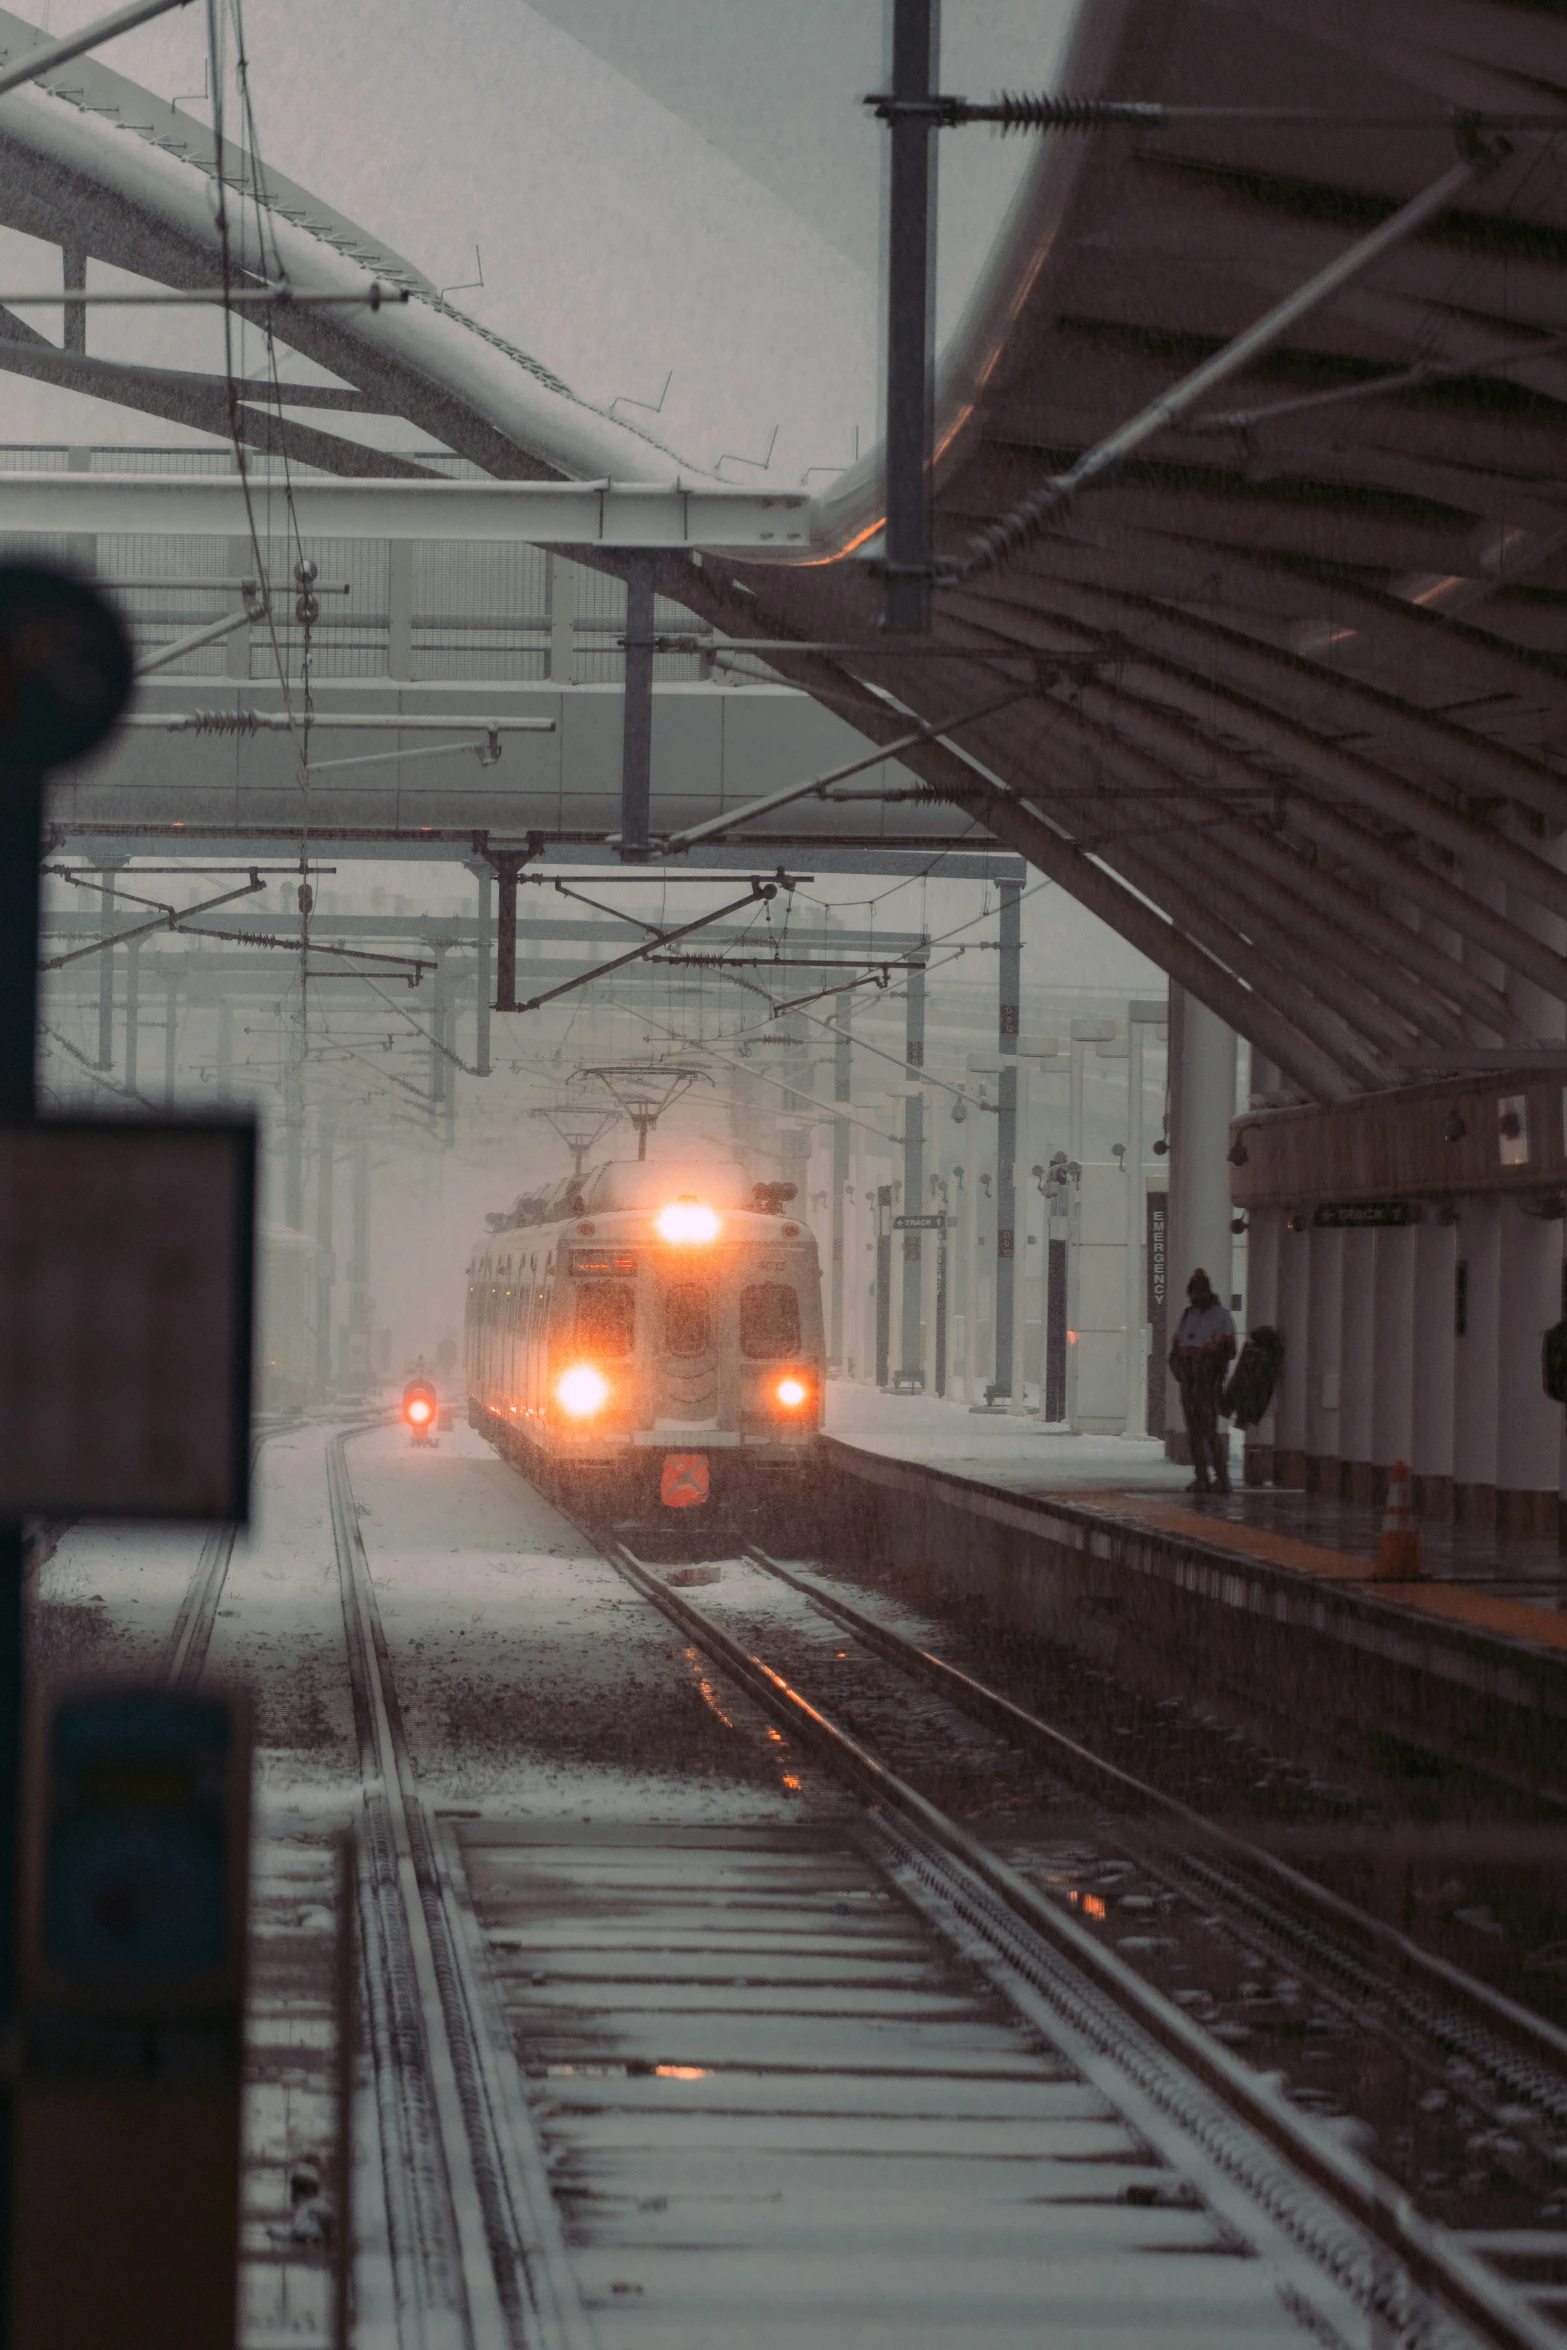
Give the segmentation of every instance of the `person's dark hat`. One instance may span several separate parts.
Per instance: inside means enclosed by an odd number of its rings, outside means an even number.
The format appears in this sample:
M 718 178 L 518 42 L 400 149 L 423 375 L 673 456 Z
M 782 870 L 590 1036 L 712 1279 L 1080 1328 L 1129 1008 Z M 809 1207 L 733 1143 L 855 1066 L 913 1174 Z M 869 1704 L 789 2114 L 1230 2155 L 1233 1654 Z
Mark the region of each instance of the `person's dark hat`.
M 1192 1274 L 1187 1285 L 1187 1295 L 1192 1298 L 1211 1292 L 1212 1286 L 1210 1278 L 1205 1269 L 1198 1267 Z

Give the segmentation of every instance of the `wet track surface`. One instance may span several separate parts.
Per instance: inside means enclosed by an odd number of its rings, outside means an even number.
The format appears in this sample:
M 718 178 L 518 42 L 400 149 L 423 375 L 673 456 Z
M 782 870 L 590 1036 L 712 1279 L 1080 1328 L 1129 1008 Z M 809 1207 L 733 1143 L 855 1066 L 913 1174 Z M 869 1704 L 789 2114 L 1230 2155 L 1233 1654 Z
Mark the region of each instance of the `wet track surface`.
M 198 1535 L 68 1531 L 39 1574 L 38 1646 L 50 1677 L 169 1670 L 205 1609 L 208 1680 L 248 1682 L 259 1712 L 243 2338 L 249 2350 L 327 2341 L 342 2183 L 334 2174 L 337 1840 L 357 1822 L 366 1973 L 351 2202 L 359 2344 L 699 2344 L 707 2342 L 1459 2342 L 1485 2337 L 1442 2313 L 1175 2062 L 898 1820 L 866 1804 L 573 1528 L 465 1431 L 417 1454 L 387 1428 L 352 1438 L 334 1521 L 325 1429 L 276 1436 L 261 1454 L 259 1523 L 218 1576 Z M 1235 1899 L 1173 1852 L 874 1654 L 756 1566 L 734 1559 L 681 1594 L 790 1680 L 1288 2100 L 1325 2146 L 1367 2150 L 1435 2219 L 1489 2232 L 1487 2275 L 1527 2275 L 1539 2340 L 1551 2339 L 1566 2117 L 1418 2033 L 1382 1988 L 1344 1981 L 1268 1916 L 1238 1931 Z M 1372 1818 L 1363 1802 L 1186 1718 L 1132 1726 L 1190 1801 L 1209 1783 L 1302 1829 Z M 1108 1683 L 1075 1698 L 1112 1716 L 1122 1700 Z M 363 1627 L 352 1681 L 344 1622 Z

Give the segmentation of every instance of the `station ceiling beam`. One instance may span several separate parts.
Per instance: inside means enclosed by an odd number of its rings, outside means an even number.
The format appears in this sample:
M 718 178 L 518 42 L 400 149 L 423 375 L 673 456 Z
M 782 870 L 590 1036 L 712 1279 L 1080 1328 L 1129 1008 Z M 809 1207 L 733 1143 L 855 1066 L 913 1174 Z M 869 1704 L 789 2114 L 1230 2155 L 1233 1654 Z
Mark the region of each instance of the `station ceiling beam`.
M 312 537 L 526 544 L 614 550 L 804 552 L 811 537 L 810 497 L 713 482 L 399 480 L 298 476 L 290 487 L 299 532 Z M 0 474 L 0 532 L 206 536 L 242 540 L 250 529 L 244 486 L 236 475 L 42 472 Z

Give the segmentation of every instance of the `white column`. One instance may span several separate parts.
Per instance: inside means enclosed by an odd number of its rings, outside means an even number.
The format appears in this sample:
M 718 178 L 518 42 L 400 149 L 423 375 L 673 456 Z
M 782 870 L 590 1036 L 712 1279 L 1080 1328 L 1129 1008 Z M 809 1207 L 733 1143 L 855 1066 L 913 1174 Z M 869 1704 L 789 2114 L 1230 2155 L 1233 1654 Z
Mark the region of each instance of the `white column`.
M 1037 1210 L 1039 1203 L 1030 1169 L 1036 1160 L 1026 1144 L 1031 1135 L 1031 1097 L 1038 1089 L 1030 1084 L 1031 1064 L 1020 1055 L 1017 1062 L 1017 1160 L 1013 1290 L 1014 1304 L 1008 1416 L 1026 1416 L 1027 1410 L 1024 1373 L 1027 1294 L 1027 1235 L 1031 1210 Z M 1042 1240 L 1035 1254 L 1045 1245 Z
M 1250 1329 L 1277 1327 L 1279 1319 L 1279 1251 L 1284 1212 L 1274 1207 L 1248 1211 L 1248 1259 L 1250 1274 L 1247 1321 Z M 1277 1440 L 1278 1391 L 1256 1427 L 1245 1432 L 1243 1462 L 1251 1464 L 1247 1481 L 1266 1482 L 1272 1480 L 1272 1452 Z
M 1126 1155 L 1123 1164 L 1126 1180 L 1126 1217 L 1125 1312 L 1126 1326 L 1125 1435 L 1139 1439 L 1146 1434 L 1147 1370 L 1146 1273 L 1145 1269 L 1146 1193 L 1143 1159 L 1144 1148 L 1143 1059 L 1145 1025 L 1136 1018 L 1134 1005 L 1129 1023 Z
M 1186 992 L 1172 984 L 1170 1000 L 1171 1067 L 1170 1198 L 1170 1304 L 1172 1328 L 1186 1304 L 1186 1286 L 1194 1269 L 1202 1265 L 1221 1300 L 1228 1306 L 1231 1289 L 1231 1209 L 1228 1152 L 1236 1082 L 1236 1041 L 1234 1032 Z M 1167 1424 L 1185 1440 L 1178 1387 L 1170 1374 L 1167 1390 Z
M 1544 1394 L 1540 1374 L 1541 1340 L 1546 1329 L 1559 1318 L 1563 1223 L 1527 1216 L 1511 1200 L 1499 1202 L 1500 1242 L 1497 1474 L 1499 1523 L 1503 1532 L 1554 1533 L 1554 1509 L 1544 1506 L 1556 1490 L 1560 1409 Z
M 1307 1483 L 1317 1489 L 1337 1494 L 1341 1436 L 1343 1246 L 1345 1233 L 1314 1228 L 1310 1235 L 1306 1419 Z
M 1412 1466 L 1414 1440 L 1415 1314 L 1418 1226 L 1380 1229 L 1375 1233 L 1370 1462 L 1384 1473 L 1399 1459 Z
M 1378 1233 L 1368 1228 L 1343 1233 L 1339 1359 L 1338 1449 L 1340 1461 L 1349 1465 L 1348 1497 L 1365 1503 L 1373 1499 L 1372 1436 L 1375 1354 L 1375 1264 Z
M 1275 1410 L 1275 1474 L 1278 1482 L 1293 1485 L 1304 1481 L 1304 1458 L 1307 1448 L 1308 1330 L 1312 1235 L 1308 1228 L 1294 1233 L 1285 1223 L 1279 1234 L 1277 1257 L 1277 1324 L 1285 1351 Z
M 1456 1354 L 1455 1315 L 1455 1272 L 1459 1251 L 1457 1226 L 1429 1221 L 1417 1227 L 1413 1311 L 1414 1342 L 1413 1417 L 1410 1465 L 1416 1480 L 1415 1502 L 1422 1515 L 1447 1519 L 1452 1511 L 1454 1401 Z
M 1497 1466 L 1498 1366 L 1500 1347 L 1501 1216 L 1505 1203 L 1491 1196 L 1463 1199 L 1458 1234 L 1458 1261 L 1465 1269 L 1462 1332 L 1456 1332 L 1453 1437 L 1455 1516 L 1483 1525 L 1493 1522 Z

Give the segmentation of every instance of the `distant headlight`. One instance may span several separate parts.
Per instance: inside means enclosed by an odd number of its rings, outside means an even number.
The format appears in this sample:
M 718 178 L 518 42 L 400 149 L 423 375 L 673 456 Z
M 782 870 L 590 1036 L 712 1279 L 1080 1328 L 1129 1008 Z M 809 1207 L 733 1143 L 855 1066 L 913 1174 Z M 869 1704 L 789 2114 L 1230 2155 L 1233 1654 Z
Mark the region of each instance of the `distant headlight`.
M 655 1218 L 655 1230 L 665 1242 L 677 1244 L 706 1244 L 716 1240 L 720 1230 L 720 1220 L 713 1209 L 691 1197 L 683 1197 L 665 1206 Z
M 563 1411 L 574 1418 L 586 1418 L 595 1415 L 609 1398 L 609 1383 L 593 1365 L 576 1365 L 564 1373 L 557 1383 L 555 1391 L 556 1399 Z

